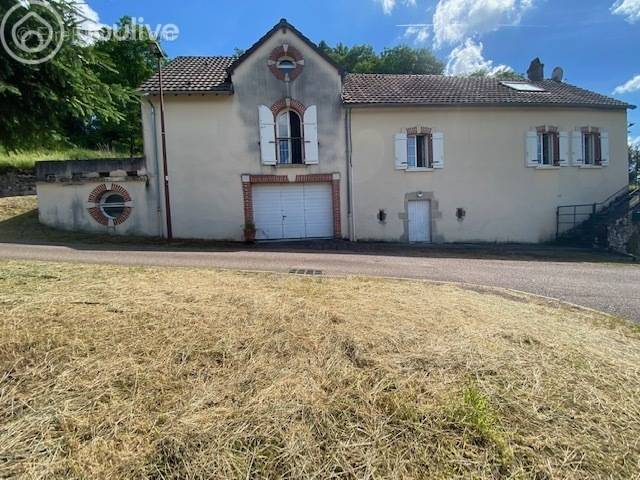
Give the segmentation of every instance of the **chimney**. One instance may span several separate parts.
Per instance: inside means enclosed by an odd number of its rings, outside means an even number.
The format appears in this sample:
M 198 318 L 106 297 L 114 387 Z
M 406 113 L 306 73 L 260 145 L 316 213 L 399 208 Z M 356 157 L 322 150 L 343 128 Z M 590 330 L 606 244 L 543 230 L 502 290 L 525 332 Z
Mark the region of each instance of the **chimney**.
M 535 58 L 531 63 L 529 68 L 527 72 L 528 79 L 531 81 L 540 81 L 544 80 L 544 64 L 542 64 L 539 58 Z

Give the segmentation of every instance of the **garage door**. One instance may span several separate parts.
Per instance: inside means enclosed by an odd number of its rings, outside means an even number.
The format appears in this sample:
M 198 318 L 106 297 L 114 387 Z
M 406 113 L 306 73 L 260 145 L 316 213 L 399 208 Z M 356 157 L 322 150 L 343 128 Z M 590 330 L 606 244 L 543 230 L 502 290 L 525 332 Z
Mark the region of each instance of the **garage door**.
M 329 238 L 333 236 L 332 193 L 330 184 L 317 183 L 319 184 L 272 185 L 257 185 L 253 187 L 253 197 L 254 219 L 256 227 L 256 239 L 263 240 L 321 238 Z

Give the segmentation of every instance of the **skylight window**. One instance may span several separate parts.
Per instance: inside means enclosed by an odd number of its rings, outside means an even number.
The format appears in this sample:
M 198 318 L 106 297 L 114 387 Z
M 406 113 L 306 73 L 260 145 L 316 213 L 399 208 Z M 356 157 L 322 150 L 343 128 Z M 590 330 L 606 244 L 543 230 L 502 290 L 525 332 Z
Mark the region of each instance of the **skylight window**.
M 529 83 L 523 82 L 518 82 L 504 81 L 500 83 L 507 87 L 518 91 L 527 92 L 546 92 L 546 90 L 542 88 Z

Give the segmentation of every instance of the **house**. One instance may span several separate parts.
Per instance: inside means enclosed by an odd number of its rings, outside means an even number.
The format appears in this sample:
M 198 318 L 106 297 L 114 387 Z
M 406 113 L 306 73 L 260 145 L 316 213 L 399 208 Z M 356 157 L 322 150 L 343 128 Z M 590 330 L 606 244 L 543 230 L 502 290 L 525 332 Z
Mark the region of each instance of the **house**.
M 286 20 L 282 20 L 240 57 L 178 57 L 163 68 L 167 172 L 163 168 L 158 74 L 141 85 L 145 156 L 125 164 L 101 162 L 43 162 L 37 175 L 41 222 L 60 228 L 127 235 L 167 236 L 169 224 L 173 237 L 243 241 L 245 226 L 255 225 L 257 240 L 333 238 L 411 242 L 542 242 L 556 235 L 556 212 L 559 205 L 593 204 L 624 188 L 628 184 L 627 136 L 627 104 L 562 82 L 560 77 L 545 81 L 540 63 L 533 63 L 529 81 L 511 82 L 488 78 L 465 78 L 429 75 L 347 74 Z M 165 178 L 170 196 L 165 199 Z

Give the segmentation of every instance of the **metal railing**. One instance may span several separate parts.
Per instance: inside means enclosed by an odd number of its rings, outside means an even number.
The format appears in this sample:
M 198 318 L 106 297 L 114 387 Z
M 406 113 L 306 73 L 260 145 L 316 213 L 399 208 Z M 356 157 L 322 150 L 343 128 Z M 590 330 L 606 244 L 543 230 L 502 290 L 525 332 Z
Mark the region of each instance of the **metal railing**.
M 304 164 L 304 158 L 303 137 L 280 137 L 276 139 L 278 164 L 282 165 L 293 164 Z
M 612 205 L 618 200 L 623 199 L 627 199 L 631 196 L 638 193 L 639 189 L 631 190 L 629 186 L 625 186 L 601 202 L 588 204 L 565 205 L 557 207 L 556 220 L 556 239 L 559 239 L 562 234 L 567 232 L 579 225 L 595 217 L 596 215 Z

